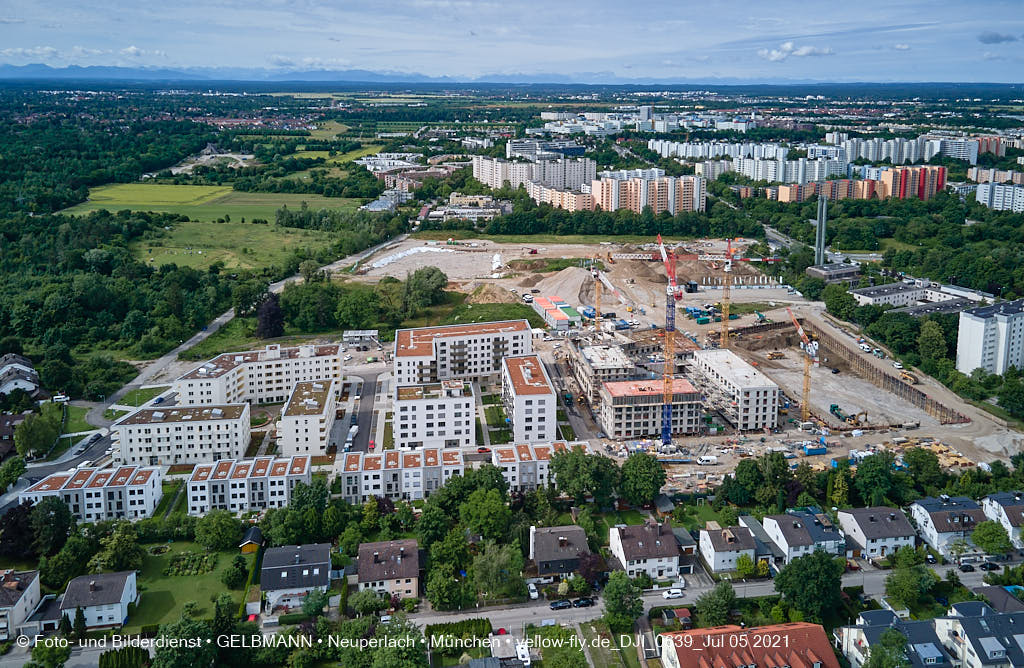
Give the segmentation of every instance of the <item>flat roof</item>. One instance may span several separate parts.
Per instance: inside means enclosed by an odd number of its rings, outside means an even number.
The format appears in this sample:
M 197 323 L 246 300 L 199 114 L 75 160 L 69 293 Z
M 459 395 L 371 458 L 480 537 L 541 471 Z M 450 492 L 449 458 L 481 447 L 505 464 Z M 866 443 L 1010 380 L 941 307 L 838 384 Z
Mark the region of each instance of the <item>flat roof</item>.
M 622 381 L 607 382 L 602 385 L 612 397 L 637 396 L 663 396 L 664 386 L 662 379 L 652 379 L 654 380 L 631 381 Z M 673 394 L 690 394 L 699 392 L 688 380 L 681 378 L 673 378 Z
M 924 291 L 926 288 L 910 284 L 899 282 L 870 287 L 860 288 L 849 290 L 850 294 L 858 295 L 866 297 L 876 297 L 894 294 Z
M 454 325 L 398 330 L 396 334 L 396 344 L 395 353 L 397 357 L 418 356 L 430 356 L 433 352 L 433 343 L 434 339 L 478 335 L 483 336 L 521 331 L 530 332 L 530 327 L 528 321 L 524 319 L 459 325 Z
M 973 308 L 963 312 L 979 318 L 986 318 L 1001 315 L 1016 315 L 1024 312 L 1024 299 L 1001 302 L 991 305 Z
M 118 421 L 114 426 L 161 423 L 170 423 L 186 421 L 206 421 L 239 419 L 249 404 L 224 404 L 222 405 L 212 405 L 188 407 L 148 408 L 139 410 Z
M 460 380 L 448 380 L 437 383 L 418 385 L 401 386 L 396 389 L 397 400 L 406 401 L 428 399 L 438 399 L 446 396 L 453 397 L 460 397 L 471 396 L 471 385 Z
M 770 380 L 766 375 L 743 360 L 729 349 L 696 350 L 693 356 L 703 358 L 717 370 L 719 374 L 738 387 L 761 387 L 778 388 L 777 384 Z
M 297 382 L 282 413 L 286 416 L 320 415 L 326 410 L 331 399 L 333 388 L 333 380 L 315 381 Z
M 240 365 L 262 361 L 272 361 L 278 359 L 288 359 L 300 357 L 316 357 L 338 355 L 340 348 L 339 344 L 318 345 L 320 346 L 307 345 L 295 347 L 275 349 L 273 345 L 269 345 L 263 350 L 259 350 L 229 353 L 222 354 L 210 360 L 181 376 L 178 380 L 193 379 L 215 378 Z
M 977 302 L 964 298 L 957 298 L 939 302 L 932 302 L 893 309 L 887 312 L 894 313 L 904 313 L 916 317 L 932 314 L 941 313 L 957 313 L 972 306 Z
M 589 346 L 579 349 L 582 356 L 593 369 L 608 369 L 631 368 L 633 364 L 622 350 L 617 346 L 603 345 L 597 346 Z
M 548 378 L 546 370 L 537 355 L 527 355 L 515 357 L 503 357 L 502 362 L 506 367 L 512 384 L 514 395 L 553 395 L 554 391 Z

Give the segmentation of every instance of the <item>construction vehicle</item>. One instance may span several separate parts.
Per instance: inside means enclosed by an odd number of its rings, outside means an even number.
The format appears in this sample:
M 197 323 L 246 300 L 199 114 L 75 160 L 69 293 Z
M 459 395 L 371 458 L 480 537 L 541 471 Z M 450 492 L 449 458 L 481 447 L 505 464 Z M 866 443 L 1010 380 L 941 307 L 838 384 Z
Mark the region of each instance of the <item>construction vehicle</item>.
M 773 351 L 768 353 L 767 358 L 770 360 L 784 359 L 786 355 L 780 351 Z
M 848 421 L 852 416 L 843 412 L 840 408 L 838 404 L 830 404 L 830 413 L 842 421 Z
M 812 363 L 815 367 L 819 365 L 817 354 L 817 343 L 810 340 L 790 308 L 786 309 L 791 318 L 801 339 L 804 352 L 803 382 L 801 408 L 801 414 L 802 422 L 808 422 L 810 415 L 810 408 L 809 404 L 810 398 L 811 374 Z
M 760 323 L 764 323 L 768 322 L 768 318 L 762 313 L 756 310 L 754 313 L 756 317 L 756 322 L 760 324 Z
M 663 387 L 662 424 L 662 442 L 665 446 L 671 443 L 672 421 L 672 402 L 674 391 L 675 347 L 674 343 L 676 302 L 683 297 L 676 283 L 676 263 L 675 256 L 667 252 L 660 234 L 658 240 L 660 253 L 665 266 L 668 282 L 666 290 L 666 310 L 664 352 Z
M 847 416 L 846 422 L 851 425 L 857 427 L 867 423 L 867 419 L 868 415 L 867 411 L 862 411 L 854 416 Z
M 591 273 L 595 281 L 595 300 L 594 309 L 595 313 L 594 318 L 595 322 L 601 318 L 601 304 L 602 286 L 595 256 L 595 257 L 591 266 Z
M 916 384 L 919 382 L 916 376 L 906 371 L 900 371 L 900 379 L 904 381 L 908 382 L 912 384 Z

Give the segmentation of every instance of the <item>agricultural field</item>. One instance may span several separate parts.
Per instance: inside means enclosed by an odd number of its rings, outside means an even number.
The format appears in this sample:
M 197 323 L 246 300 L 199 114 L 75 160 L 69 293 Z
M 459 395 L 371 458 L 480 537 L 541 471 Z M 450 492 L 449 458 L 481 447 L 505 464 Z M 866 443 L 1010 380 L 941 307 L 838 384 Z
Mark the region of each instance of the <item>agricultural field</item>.
M 317 139 L 333 139 L 338 135 L 344 134 L 350 130 L 350 127 L 337 121 L 332 120 L 324 123 L 315 130 L 310 131 L 310 137 Z M 318 97 L 334 97 L 330 94 L 322 95 L 318 94 L 310 94 L 310 98 L 314 95 Z
M 174 213 L 186 215 L 193 221 L 208 222 L 229 218 L 234 221 L 249 220 L 260 218 L 273 221 L 276 210 L 283 205 L 298 207 L 305 201 L 312 208 L 356 208 L 358 200 L 339 198 L 329 198 L 313 194 L 253 193 L 233 191 L 230 187 L 157 184 L 115 184 L 91 189 L 89 199 L 85 202 L 64 210 L 63 213 L 75 215 L 101 209 L 116 211 L 125 209 Z

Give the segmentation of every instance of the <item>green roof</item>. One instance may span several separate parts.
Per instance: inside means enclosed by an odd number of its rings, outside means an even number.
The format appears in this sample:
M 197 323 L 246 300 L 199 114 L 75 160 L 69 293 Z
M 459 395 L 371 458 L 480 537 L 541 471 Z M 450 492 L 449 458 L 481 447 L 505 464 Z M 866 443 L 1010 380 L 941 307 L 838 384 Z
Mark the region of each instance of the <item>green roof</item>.
M 568 306 L 563 306 L 559 308 L 570 318 L 577 319 L 581 318 L 580 314 L 574 309 Z

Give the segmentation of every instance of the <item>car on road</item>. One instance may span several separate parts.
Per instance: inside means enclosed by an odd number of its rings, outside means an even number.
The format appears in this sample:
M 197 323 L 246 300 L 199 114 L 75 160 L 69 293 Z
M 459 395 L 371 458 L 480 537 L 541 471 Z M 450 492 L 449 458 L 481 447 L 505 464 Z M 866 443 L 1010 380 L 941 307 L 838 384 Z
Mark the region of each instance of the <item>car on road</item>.
M 477 448 L 477 453 L 483 454 L 484 453 L 490 453 L 491 449 L 487 447 L 483 446 L 481 446 Z
M 904 368 L 901 362 L 896 361 L 892 363 L 893 368 L 898 369 L 896 370 L 901 370 Z
M 345 355 L 343 359 L 343 361 L 351 361 L 353 358 L 353 356 L 351 355 Z
M 925 558 L 926 562 L 930 564 L 936 564 L 937 560 L 935 556 L 930 553 L 926 553 Z
M 372 439 L 370 439 L 368 444 L 368 448 L 372 451 L 375 447 L 375 441 Z
M 979 569 L 986 571 L 993 571 L 1000 570 L 1000 566 L 992 562 L 986 561 L 979 565 Z
M 574 608 L 591 607 L 595 605 L 594 599 L 587 597 L 583 597 L 575 600 L 572 604 Z
M 560 599 L 562 600 L 553 601 L 549 606 L 551 610 L 561 610 L 571 608 L 572 604 L 569 600 L 565 599 Z
M 974 572 L 975 570 L 974 566 L 973 566 L 969 564 L 962 564 L 958 567 L 960 571 L 965 573 L 970 572 Z
M 358 415 L 354 413 L 353 414 L 350 420 L 350 424 L 351 426 L 355 426 L 357 424 L 358 420 Z
M 667 600 L 670 599 L 674 599 L 683 598 L 684 594 L 682 589 L 676 588 L 666 590 L 663 594 L 663 598 Z

